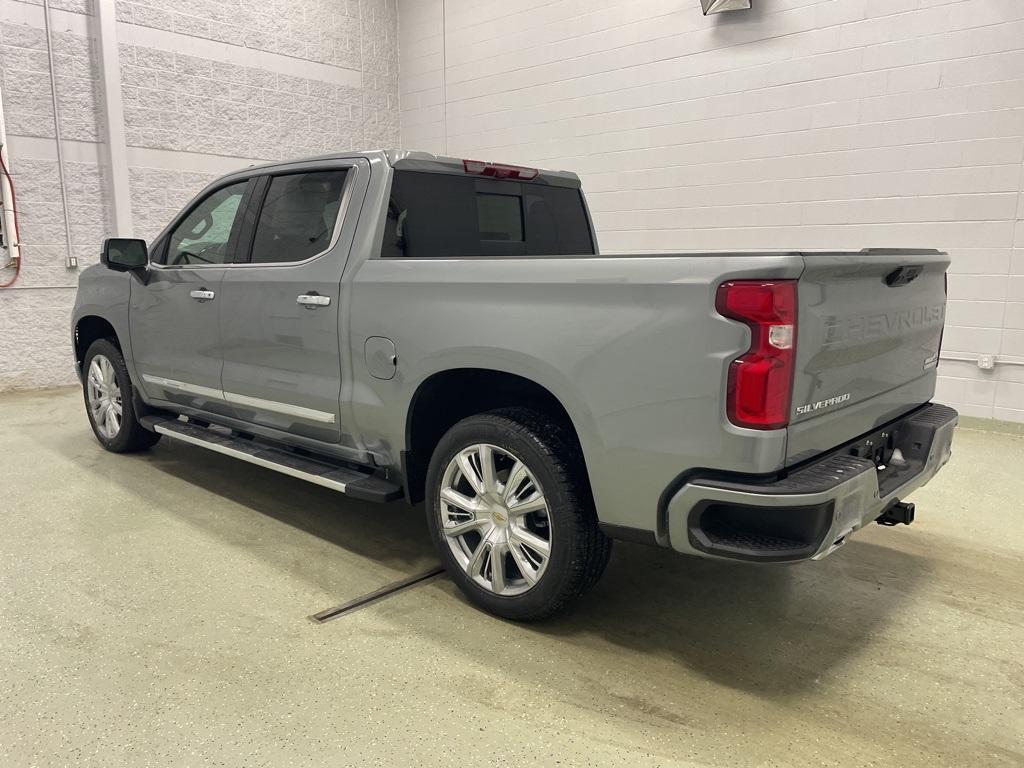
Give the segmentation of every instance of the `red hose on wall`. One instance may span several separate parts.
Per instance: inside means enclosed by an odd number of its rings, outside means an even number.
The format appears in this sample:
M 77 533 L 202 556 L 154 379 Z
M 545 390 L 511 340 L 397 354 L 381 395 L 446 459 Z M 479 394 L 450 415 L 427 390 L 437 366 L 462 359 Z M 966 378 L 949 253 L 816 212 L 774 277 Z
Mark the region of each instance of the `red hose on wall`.
M 18 221 L 14 182 L 8 169 L 3 159 L 2 153 L 0 153 L 0 169 L 7 180 L 11 191 L 11 195 L 10 206 L 13 214 L 14 224 L 14 232 L 9 234 L 13 237 L 8 237 L 8 243 L 15 242 L 20 244 L 20 229 Z M 14 268 L 14 275 L 8 282 L 0 283 L 0 289 L 9 287 L 17 280 L 20 273 L 21 260 L 20 258 L 15 261 Z

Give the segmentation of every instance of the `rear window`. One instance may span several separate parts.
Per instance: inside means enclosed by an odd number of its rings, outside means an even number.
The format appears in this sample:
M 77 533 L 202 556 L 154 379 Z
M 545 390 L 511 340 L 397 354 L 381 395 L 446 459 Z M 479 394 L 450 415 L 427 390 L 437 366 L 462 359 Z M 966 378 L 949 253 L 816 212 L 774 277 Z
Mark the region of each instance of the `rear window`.
M 552 255 L 593 255 L 594 248 L 580 190 L 543 184 L 416 171 L 396 170 L 394 174 L 381 253 L 384 258 L 443 258 L 485 256 Z

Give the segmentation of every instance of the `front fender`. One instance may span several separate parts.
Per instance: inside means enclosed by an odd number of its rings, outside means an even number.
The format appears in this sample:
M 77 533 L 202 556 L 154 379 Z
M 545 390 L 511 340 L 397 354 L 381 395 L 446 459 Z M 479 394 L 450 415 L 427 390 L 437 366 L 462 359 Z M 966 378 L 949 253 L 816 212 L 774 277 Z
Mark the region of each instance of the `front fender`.
M 106 321 L 114 330 L 133 384 L 139 390 L 139 380 L 135 369 L 130 336 L 129 313 L 131 282 L 135 278 L 129 273 L 112 271 L 100 265 L 93 265 L 82 272 L 71 317 L 71 339 L 73 354 L 75 349 L 76 333 L 80 323 L 87 317 L 96 317 Z M 76 371 L 81 378 L 80 362 L 75 354 Z

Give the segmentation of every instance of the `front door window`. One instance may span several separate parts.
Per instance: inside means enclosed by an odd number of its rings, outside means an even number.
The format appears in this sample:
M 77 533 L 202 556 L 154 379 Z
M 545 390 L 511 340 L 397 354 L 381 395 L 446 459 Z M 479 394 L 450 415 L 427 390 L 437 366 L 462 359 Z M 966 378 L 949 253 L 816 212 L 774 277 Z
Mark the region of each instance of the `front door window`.
M 248 183 L 246 180 L 222 188 L 212 193 L 197 205 L 171 233 L 165 263 L 174 266 L 189 266 L 209 264 L 224 264 L 229 261 L 228 244 L 242 198 Z

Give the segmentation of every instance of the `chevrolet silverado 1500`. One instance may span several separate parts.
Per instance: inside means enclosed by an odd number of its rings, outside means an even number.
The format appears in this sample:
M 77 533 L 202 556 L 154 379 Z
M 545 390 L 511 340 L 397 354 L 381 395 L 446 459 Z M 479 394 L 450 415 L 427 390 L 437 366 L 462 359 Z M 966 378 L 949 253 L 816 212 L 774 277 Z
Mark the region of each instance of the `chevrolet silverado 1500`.
M 474 603 L 502 616 L 527 620 L 551 615 L 600 578 L 614 538 L 647 543 L 695 556 L 772 563 L 822 559 L 866 524 L 912 521 L 907 495 L 930 479 L 948 459 L 956 412 L 931 401 L 944 318 L 946 255 L 934 250 L 871 249 L 854 252 L 601 254 L 577 175 L 395 150 L 340 154 L 244 169 L 207 186 L 153 241 L 109 239 L 99 264 L 83 272 L 73 315 L 73 345 L 90 422 L 100 444 L 116 453 L 145 449 L 164 437 L 201 446 L 363 499 L 424 501 L 430 528 L 447 571 Z

